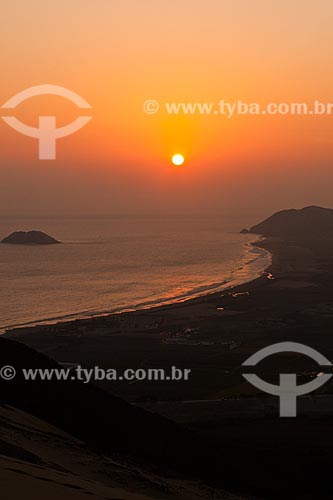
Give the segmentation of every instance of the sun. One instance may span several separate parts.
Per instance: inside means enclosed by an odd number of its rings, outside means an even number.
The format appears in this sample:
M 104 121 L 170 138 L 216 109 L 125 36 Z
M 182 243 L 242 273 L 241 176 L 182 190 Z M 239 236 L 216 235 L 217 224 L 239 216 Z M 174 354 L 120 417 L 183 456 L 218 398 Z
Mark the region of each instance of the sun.
M 174 165 L 176 166 L 180 166 L 184 163 L 185 159 L 183 155 L 178 153 L 173 155 L 171 160 Z

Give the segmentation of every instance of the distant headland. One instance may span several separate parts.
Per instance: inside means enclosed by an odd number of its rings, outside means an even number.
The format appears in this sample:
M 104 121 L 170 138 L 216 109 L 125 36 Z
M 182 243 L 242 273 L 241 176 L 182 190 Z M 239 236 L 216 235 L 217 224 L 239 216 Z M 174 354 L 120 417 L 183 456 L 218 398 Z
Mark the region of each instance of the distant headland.
M 309 206 L 298 210 L 292 209 L 280 211 L 274 214 L 262 222 L 251 227 L 249 230 L 244 229 L 240 232 L 243 234 L 259 234 L 268 237 L 279 237 L 285 240 L 299 240 L 319 238 L 322 240 L 332 239 L 333 217 L 333 209 L 319 207 L 317 206 Z
M 45 245 L 58 244 L 61 243 L 54 238 L 43 232 L 39 231 L 30 231 L 26 232 L 22 231 L 16 231 L 11 234 L 3 239 L 1 243 L 7 244 L 26 245 Z

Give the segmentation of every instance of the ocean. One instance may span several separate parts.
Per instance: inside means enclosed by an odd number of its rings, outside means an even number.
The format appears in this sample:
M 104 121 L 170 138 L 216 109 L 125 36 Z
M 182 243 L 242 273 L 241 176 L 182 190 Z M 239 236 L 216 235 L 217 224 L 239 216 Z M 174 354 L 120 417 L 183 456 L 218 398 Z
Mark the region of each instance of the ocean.
M 177 218 L 169 219 L 121 218 L 100 219 L 0 219 L 0 239 L 17 230 L 41 230 L 61 241 L 61 245 L 42 246 L 0 245 L 0 332 L 10 327 L 42 323 L 49 323 L 135 309 L 184 300 L 248 281 L 260 275 L 270 263 L 270 257 L 267 252 L 251 245 L 258 237 L 238 234 L 242 224 L 234 220 L 230 225 L 217 219 L 197 219 Z

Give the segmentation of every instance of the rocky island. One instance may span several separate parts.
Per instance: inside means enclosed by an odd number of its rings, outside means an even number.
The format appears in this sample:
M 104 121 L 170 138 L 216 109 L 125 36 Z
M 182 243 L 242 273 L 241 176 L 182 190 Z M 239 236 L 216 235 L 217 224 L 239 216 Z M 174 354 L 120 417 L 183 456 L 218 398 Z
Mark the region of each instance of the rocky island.
M 1 243 L 7 244 L 26 245 L 42 245 L 59 244 L 60 242 L 55 239 L 47 234 L 43 232 L 39 231 L 30 231 L 26 232 L 22 231 L 17 231 L 4 238 Z

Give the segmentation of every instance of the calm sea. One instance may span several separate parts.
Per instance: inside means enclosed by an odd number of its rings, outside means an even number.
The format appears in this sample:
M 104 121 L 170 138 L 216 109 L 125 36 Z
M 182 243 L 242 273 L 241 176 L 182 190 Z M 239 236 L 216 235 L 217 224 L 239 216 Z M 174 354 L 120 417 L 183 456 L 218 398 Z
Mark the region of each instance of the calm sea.
M 44 231 L 61 241 L 62 245 L 40 246 L 0 245 L 0 331 L 7 327 L 40 322 L 51 322 L 151 306 L 168 302 L 179 301 L 247 281 L 259 275 L 269 265 L 269 255 L 264 251 L 249 245 L 256 237 L 238 234 L 242 224 L 235 221 L 229 226 L 217 220 L 181 219 L 140 219 L 111 218 L 107 219 L 44 219 L 36 220 L 0 219 L 0 239 L 15 230 L 39 230 Z

